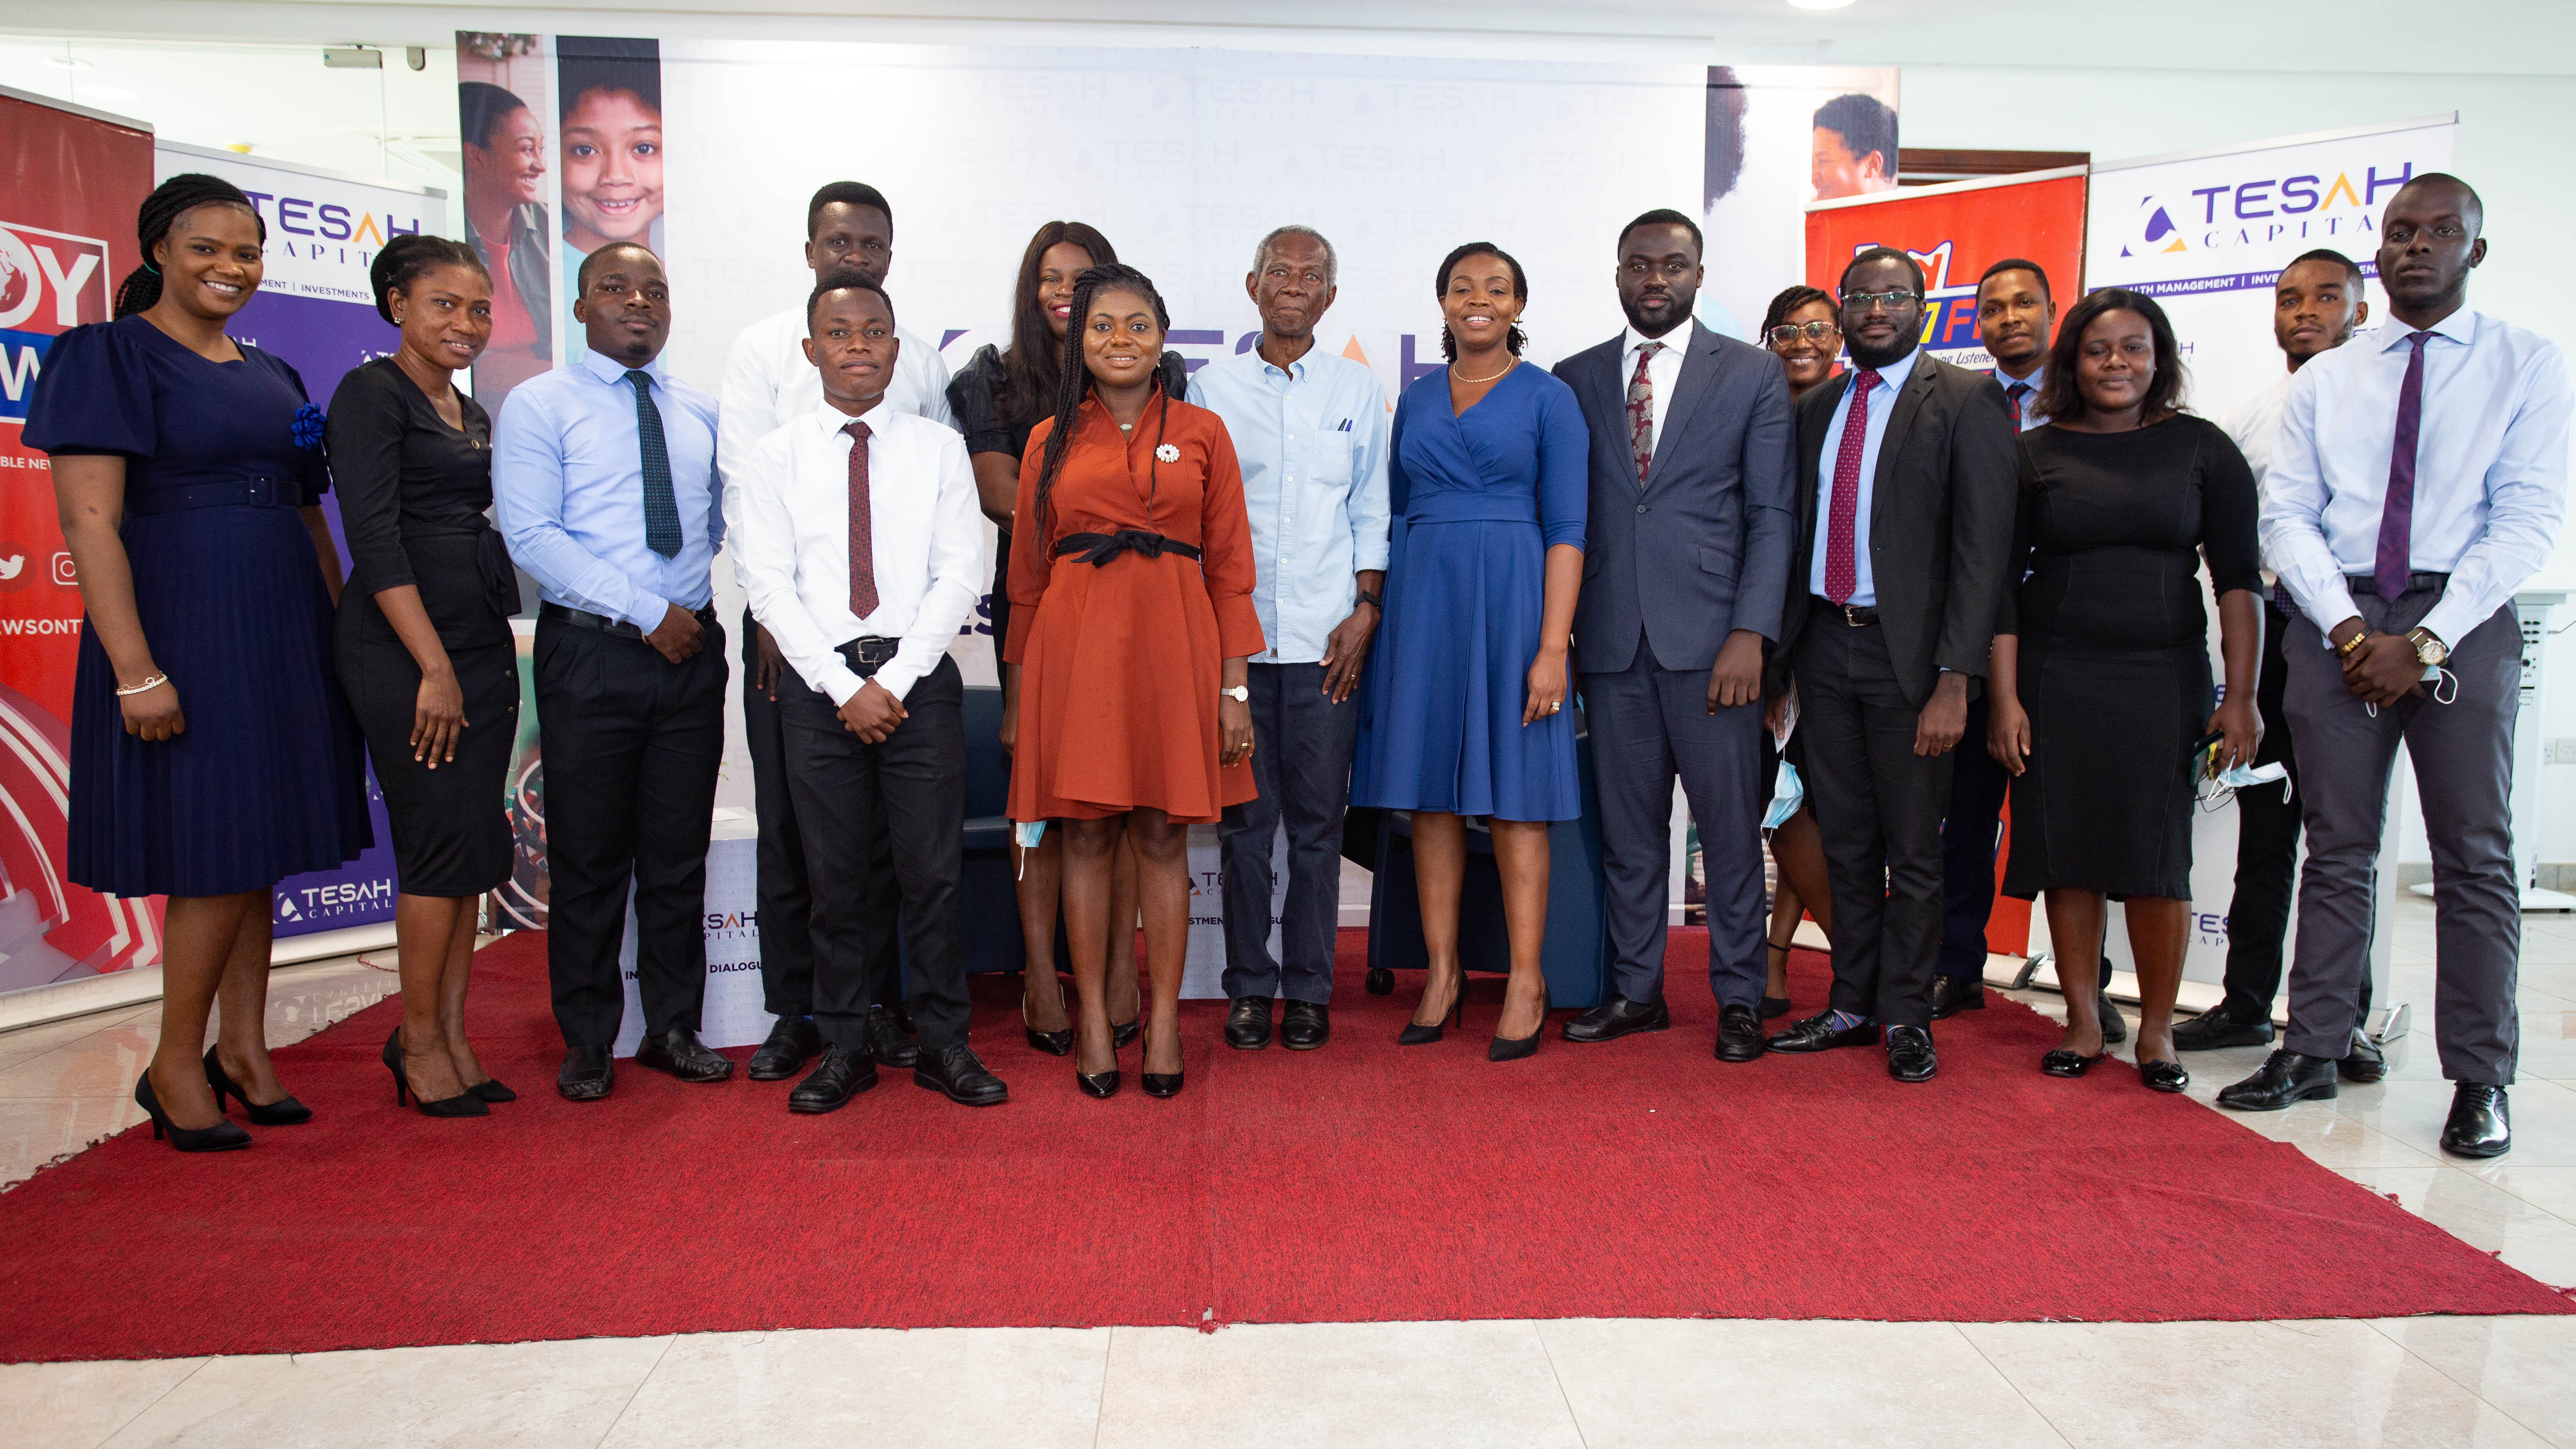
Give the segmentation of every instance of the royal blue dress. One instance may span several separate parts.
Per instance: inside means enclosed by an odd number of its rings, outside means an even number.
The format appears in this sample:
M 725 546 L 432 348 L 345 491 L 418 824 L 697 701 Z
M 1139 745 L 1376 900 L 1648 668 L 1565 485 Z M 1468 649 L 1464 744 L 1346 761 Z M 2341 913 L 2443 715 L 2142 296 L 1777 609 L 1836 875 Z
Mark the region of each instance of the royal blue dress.
M 1522 725 L 1527 673 L 1535 658 L 1542 624 L 1545 553 L 1554 544 L 1585 545 L 1588 431 L 1571 388 L 1541 367 L 1521 364 L 1463 414 L 1453 415 L 1445 371 L 1424 377 L 1402 392 L 1393 427 L 1389 485 L 1394 521 L 1382 624 L 1367 663 L 1361 731 L 1354 759 L 1352 803 L 1363 807 L 1440 811 L 1518 821 L 1562 821 L 1580 816 L 1571 711 Z
M 171 740 L 151 743 L 126 733 L 113 670 L 92 626 L 81 630 L 71 728 L 67 868 L 72 881 L 110 895 L 209 896 L 271 889 L 282 877 L 339 865 L 370 845 L 362 739 L 334 676 L 331 651 L 333 611 L 299 507 L 318 502 L 327 487 L 322 418 L 290 366 L 244 343 L 239 362 L 210 363 L 138 315 L 67 331 L 51 343 L 23 432 L 27 445 L 55 455 L 116 454 L 127 460 L 122 532 L 141 624 L 156 664 L 176 686 L 186 730 Z

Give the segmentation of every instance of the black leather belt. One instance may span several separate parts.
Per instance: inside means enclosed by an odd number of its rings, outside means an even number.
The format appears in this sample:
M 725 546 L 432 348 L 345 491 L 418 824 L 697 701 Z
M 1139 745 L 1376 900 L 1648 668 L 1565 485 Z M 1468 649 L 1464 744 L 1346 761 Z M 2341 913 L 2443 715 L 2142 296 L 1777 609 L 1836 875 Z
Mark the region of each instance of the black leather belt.
M 539 613 L 541 619 L 547 619 L 620 637 L 642 640 L 646 632 L 629 622 L 549 602 L 541 603 Z M 692 611 L 692 615 L 704 626 L 714 626 L 715 614 L 711 605 Z
M 1873 625 L 1878 622 L 1878 612 L 1874 607 L 1845 604 L 1836 604 L 1817 596 L 1813 601 L 1815 609 L 1836 621 L 1852 628 L 1859 628 Z
M 127 495 L 121 511 L 125 517 L 147 516 L 221 506 L 300 507 L 303 500 L 300 486 L 295 479 L 260 477 L 228 479 L 169 488 L 135 490 Z
M 2450 575 L 2446 573 L 2415 572 L 2408 576 L 2406 591 L 2410 592 L 2445 589 Z M 2356 595 L 2380 596 L 2374 575 L 2346 575 L 2347 592 Z
M 880 636 L 864 636 L 835 646 L 836 651 L 861 678 L 870 678 L 884 665 L 894 660 L 901 641 Z
M 1056 557 L 1079 553 L 1081 562 L 1102 567 L 1123 552 L 1132 550 L 1152 559 L 1168 551 L 1193 560 L 1201 559 L 1202 551 L 1197 547 L 1142 530 L 1123 529 L 1113 534 L 1083 533 L 1067 535 L 1056 543 L 1053 552 Z

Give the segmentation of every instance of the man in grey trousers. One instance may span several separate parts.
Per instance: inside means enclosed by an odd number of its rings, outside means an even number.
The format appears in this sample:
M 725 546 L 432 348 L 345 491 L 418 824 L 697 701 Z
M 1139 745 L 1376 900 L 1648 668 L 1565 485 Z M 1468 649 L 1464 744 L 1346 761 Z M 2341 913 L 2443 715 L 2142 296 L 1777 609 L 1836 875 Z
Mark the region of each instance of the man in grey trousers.
M 1618 238 L 1616 288 L 1630 325 L 1622 335 L 1567 358 L 1554 370 L 1575 392 L 1590 431 L 1588 547 L 1575 621 L 1575 659 L 1595 758 L 1605 859 L 1612 995 L 1562 1028 L 1567 1042 L 1601 1042 L 1670 1026 L 1663 994 L 1673 788 L 1677 776 L 1699 827 L 1710 932 L 1708 975 L 1721 1013 L 1715 1053 L 1721 1061 L 1754 1061 L 1766 1051 L 1757 1008 L 1766 978 L 1760 820 L 1764 803 L 1759 750 L 1764 643 L 1778 637 L 1797 525 L 1792 509 L 1793 435 L 1787 388 L 1777 359 L 1691 320 L 1701 273 L 1701 230 L 1682 213 L 1657 209 L 1634 219 Z
M 2261 543 L 2300 609 L 2286 638 L 2285 710 L 2299 743 L 2309 857 L 2301 886 L 2287 1038 L 2256 1074 L 2219 1094 L 2223 1107 L 2275 1111 L 2303 1099 L 2334 1096 L 2368 962 L 2376 869 L 2395 750 L 2402 739 L 2414 764 L 2435 863 L 2436 1035 L 2443 1072 L 2457 1084 L 2441 1146 L 2456 1156 L 2492 1158 L 2510 1149 L 2508 1100 L 2518 1045 L 2516 990 L 2521 923 L 2510 831 L 2511 750 L 2522 647 L 2512 593 L 2550 558 L 2564 511 L 2572 395 L 2564 359 L 2553 343 L 2468 308 L 2468 275 L 2486 256 L 2481 200 L 2458 178 L 2430 172 L 2403 185 L 2384 212 L 2377 260 L 2391 319 L 2295 373 L 2262 492 Z

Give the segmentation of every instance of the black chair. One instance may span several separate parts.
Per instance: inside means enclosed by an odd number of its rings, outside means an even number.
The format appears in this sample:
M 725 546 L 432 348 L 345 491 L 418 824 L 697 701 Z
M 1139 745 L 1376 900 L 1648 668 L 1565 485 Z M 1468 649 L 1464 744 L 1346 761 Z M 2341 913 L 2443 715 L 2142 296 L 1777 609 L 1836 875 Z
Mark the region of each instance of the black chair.
M 963 692 L 962 720 L 966 736 L 967 786 L 961 895 L 964 911 L 963 955 L 968 973 L 1022 971 L 1026 961 L 1010 846 L 1011 824 L 1006 815 L 1012 757 L 999 744 L 1003 694 L 998 687 L 968 687 Z

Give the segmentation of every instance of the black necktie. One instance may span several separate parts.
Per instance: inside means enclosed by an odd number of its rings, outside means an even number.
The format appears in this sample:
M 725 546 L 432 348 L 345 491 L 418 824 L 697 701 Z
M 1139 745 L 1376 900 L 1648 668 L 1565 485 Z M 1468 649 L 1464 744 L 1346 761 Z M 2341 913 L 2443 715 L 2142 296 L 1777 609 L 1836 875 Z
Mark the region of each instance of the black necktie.
M 675 499 L 666 442 L 659 412 L 650 395 L 650 375 L 640 370 L 628 370 L 623 377 L 633 386 L 636 396 L 647 547 L 665 558 L 674 557 L 682 546 L 683 536 Z

